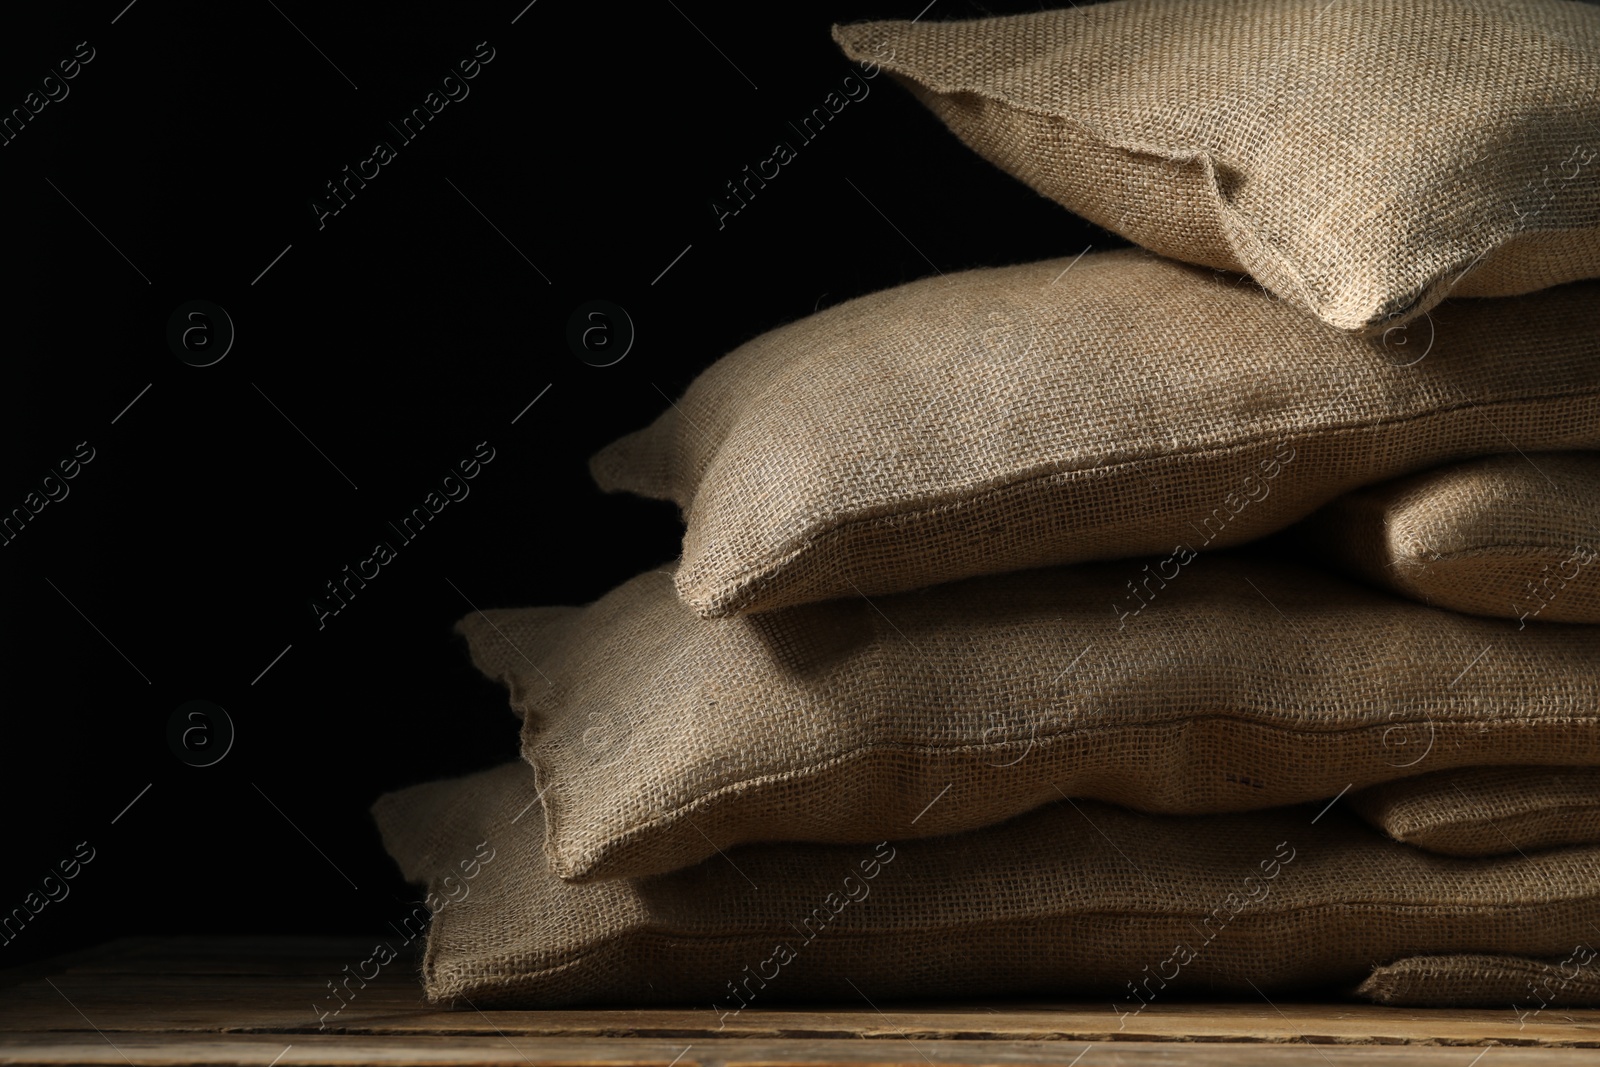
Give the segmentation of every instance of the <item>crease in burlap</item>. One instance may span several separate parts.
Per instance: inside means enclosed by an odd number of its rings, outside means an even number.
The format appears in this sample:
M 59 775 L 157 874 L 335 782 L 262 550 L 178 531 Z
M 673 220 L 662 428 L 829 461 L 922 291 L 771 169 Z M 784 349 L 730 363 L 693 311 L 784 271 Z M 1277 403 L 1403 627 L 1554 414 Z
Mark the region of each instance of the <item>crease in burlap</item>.
M 442 908 L 432 922 L 421 976 L 430 1002 L 534 1008 L 586 1003 L 703 1005 L 710 1020 L 779 1000 L 1036 994 L 1106 998 L 1108 1021 L 1154 1001 L 1353 987 L 1379 965 L 1416 956 L 1473 953 L 1554 958 L 1589 937 L 1600 912 L 1600 848 L 1574 848 L 1494 861 L 1442 858 L 1386 840 L 1337 808 L 1318 818 L 1319 804 L 1250 814 L 1177 818 L 1144 816 L 1088 801 L 1060 802 L 989 830 L 928 840 L 867 845 L 752 845 L 671 875 L 575 885 L 558 880 L 539 851 L 534 772 L 520 763 L 388 794 L 372 808 L 387 847 L 409 879 L 437 883 L 485 841 L 494 852 L 465 897 Z
M 1417 319 L 1447 295 L 1505 297 L 1600 273 L 1600 11 L 1569 0 L 1499 2 L 1348 0 L 1335 4 L 1271 0 L 1121 0 L 1033 13 L 960 21 L 881 21 L 834 27 L 834 38 L 852 60 L 881 64 L 976 152 L 1040 192 L 1096 223 L 1166 256 L 1250 274 L 1276 294 L 1341 329 L 1379 331 Z
M 1600 447 L 1600 284 L 1584 283 L 1501 301 L 1452 301 L 1432 314 L 1430 338 L 1366 339 L 1329 329 L 1236 279 L 1130 250 L 927 279 L 841 304 L 752 340 L 708 368 L 655 423 L 602 450 L 590 463 L 601 487 L 671 498 L 687 519 L 678 591 L 701 615 L 716 617 L 832 598 L 896 592 L 960 578 L 1038 566 L 1241 544 L 1282 528 L 1353 488 L 1457 460 L 1505 451 L 1507 439 L 1526 452 Z
M 1432 851 L 1459 856 L 1494 856 L 1573 844 L 1600 844 L 1600 767 L 1488 766 L 1436 771 L 1376 785 L 1350 794 L 1347 802 L 1359 816 L 1397 840 Z
M 1293 535 L 1319 558 L 1369 582 L 1442 608 L 1527 621 L 1600 623 L 1600 452 L 1504 454 L 1443 467 L 1345 494 L 1298 525 Z
M 1305 567 L 1215 552 L 1188 560 L 1121 561 L 976 579 L 893 596 L 839 600 L 724 620 L 702 620 L 680 602 L 667 572 L 642 574 L 584 609 L 502 609 L 470 614 L 457 624 L 480 671 L 506 682 L 523 721 L 523 755 L 541 776 L 551 866 L 563 878 L 582 880 L 670 871 L 745 841 L 867 841 L 951 833 L 991 824 L 1069 794 L 1170 814 L 1239 811 L 1307 801 L 1435 769 L 1486 764 L 1600 765 L 1600 645 L 1590 628 L 1549 624 L 1518 633 L 1515 623 L 1439 611 Z

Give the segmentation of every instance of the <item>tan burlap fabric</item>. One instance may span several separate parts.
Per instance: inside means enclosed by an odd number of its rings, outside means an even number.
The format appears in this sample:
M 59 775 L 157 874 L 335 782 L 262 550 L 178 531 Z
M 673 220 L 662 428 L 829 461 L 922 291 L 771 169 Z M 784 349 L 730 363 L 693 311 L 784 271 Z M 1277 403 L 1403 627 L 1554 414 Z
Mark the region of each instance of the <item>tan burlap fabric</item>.
M 890 21 L 835 27 L 835 37 L 852 59 L 877 62 L 902 80 L 971 148 L 1046 196 L 1150 249 L 1185 261 L 1248 272 L 1276 294 L 1341 329 L 1373 331 L 1414 318 L 1446 296 L 1511 296 L 1600 272 L 1600 9 L 1565 0 L 1125 0 L 973 21 Z
M 1349 804 L 1360 816 L 1398 840 L 1436 852 L 1464 856 L 1493 856 L 1572 844 L 1600 844 L 1600 768 L 1505 766 L 1444 770 L 1377 785 L 1348 795 Z
M 1315 554 L 1368 581 L 1440 607 L 1519 620 L 1600 623 L 1600 452 L 1509 454 L 1453 465 L 1353 492 L 1331 503 L 1298 527 L 1296 533 Z
M 642 574 L 585 609 L 509 609 L 470 614 L 458 624 L 479 669 L 509 685 L 512 703 L 524 714 L 523 752 L 545 787 L 551 861 L 559 875 L 576 880 L 671 871 L 742 842 L 789 840 L 863 842 L 943 834 L 992 824 L 1068 794 L 1164 813 L 1215 813 L 1302 802 L 1438 768 L 1491 764 L 1600 765 L 1600 642 L 1591 628 L 1551 624 L 1518 633 L 1515 623 L 1439 611 L 1309 569 L 1210 553 L 1180 567 L 1130 561 L 1023 572 L 868 600 L 860 597 L 724 620 L 702 620 L 680 602 L 667 572 Z
M 1450 302 L 1404 341 L 1361 338 L 1327 328 L 1236 278 L 1129 250 L 923 280 L 839 305 L 753 340 L 707 369 L 654 424 L 611 445 L 591 461 L 601 486 L 675 500 L 687 517 L 679 593 L 708 618 L 835 597 L 912 589 L 947 580 L 1034 566 L 1240 544 L 1288 525 L 1350 489 L 1458 459 L 1502 452 L 1600 447 L 1600 284 L 1587 282 L 1517 298 Z
M 1152 817 L 1086 801 L 1056 803 L 1001 826 L 957 836 L 892 844 L 748 846 L 674 874 L 573 886 L 554 877 L 541 854 L 534 773 L 521 763 L 386 795 L 373 807 L 385 844 L 407 877 L 446 897 L 448 874 L 458 889 L 432 922 L 422 970 L 430 1000 L 538 1007 L 587 1002 L 702 1004 L 713 1018 L 782 999 L 825 998 L 854 1003 L 912 997 L 1028 993 L 1105 998 L 1109 1029 L 1146 1002 L 1284 991 L 1315 984 L 1353 988 L 1377 964 L 1412 956 L 1474 952 L 1556 957 L 1588 937 L 1600 915 L 1600 848 L 1584 847 L 1494 861 L 1443 858 L 1388 841 L 1337 808 L 1318 817 L 1318 805 L 1231 816 Z M 459 859 L 493 853 L 470 884 L 460 882 Z
M 1378 967 L 1358 989 L 1358 994 L 1383 1004 L 1401 1007 L 1497 1008 L 1512 1011 L 1522 1028 L 1545 1020 L 1545 1011 L 1553 1013 L 1547 1020 L 1556 1023 L 1567 1009 L 1600 1006 L 1600 960 L 1596 960 L 1596 935 L 1590 931 L 1558 958 L 1540 960 L 1483 954 L 1411 957 Z

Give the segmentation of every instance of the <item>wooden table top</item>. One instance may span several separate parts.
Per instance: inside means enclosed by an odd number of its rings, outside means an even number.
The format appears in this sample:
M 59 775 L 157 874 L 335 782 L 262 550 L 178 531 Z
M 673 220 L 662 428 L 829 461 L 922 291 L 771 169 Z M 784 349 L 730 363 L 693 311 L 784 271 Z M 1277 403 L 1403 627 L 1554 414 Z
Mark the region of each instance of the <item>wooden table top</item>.
M 1348 1004 L 1267 1003 L 1155 1004 L 1122 1021 L 1107 1005 L 1082 1003 L 848 1004 L 749 1009 L 720 1023 L 710 1008 L 565 1009 L 537 1011 L 439 1010 L 423 1005 L 413 962 L 396 963 L 359 991 L 338 1014 L 320 1018 L 314 1005 L 327 1006 L 327 982 L 367 955 L 375 938 L 231 938 L 134 938 L 0 974 L 0 1064 L 232 1064 L 283 1067 L 310 1064 L 502 1064 L 516 1067 L 597 1063 L 623 1067 L 710 1067 L 845 1064 L 1058 1064 L 1076 1067 L 1286 1064 L 1499 1067 L 1527 1063 L 1600 1065 L 1600 1010 L 1543 1012 L 1520 1021 L 1512 1011 L 1423 1011 Z

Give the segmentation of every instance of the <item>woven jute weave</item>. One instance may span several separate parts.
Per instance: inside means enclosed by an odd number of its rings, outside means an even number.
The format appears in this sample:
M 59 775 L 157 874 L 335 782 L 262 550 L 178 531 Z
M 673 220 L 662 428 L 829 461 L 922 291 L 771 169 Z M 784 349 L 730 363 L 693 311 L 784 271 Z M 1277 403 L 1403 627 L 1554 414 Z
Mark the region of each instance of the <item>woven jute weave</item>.
M 902 81 L 970 147 L 1042 194 L 1149 249 L 1189 262 L 1247 272 L 1276 294 L 1341 329 L 1382 330 L 1427 312 L 1445 296 L 1511 296 L 1600 272 L 1600 8 L 1564 0 L 1124 0 L 972 21 L 873 22 L 834 28 L 835 37 L 852 59 L 878 63 Z
M 1600 922 L 1600 848 L 1577 848 L 1495 861 L 1446 859 L 1387 840 L 1337 808 L 1319 816 L 1320 804 L 1238 816 L 1150 817 L 1086 801 L 1057 803 L 990 830 L 922 841 L 827 846 L 748 846 L 674 874 L 573 886 L 553 876 L 539 848 L 535 774 L 520 762 L 467 777 L 388 794 L 373 807 L 385 844 L 408 880 L 427 884 L 444 903 L 433 917 L 422 969 L 430 1001 L 536 1007 L 588 1002 L 704 1004 L 710 1020 L 780 999 L 827 998 L 854 1003 L 913 997 L 1035 993 L 1105 997 L 1108 1014 L 1137 1012 L 1146 1001 L 1234 994 L 1253 996 L 1317 985 L 1353 988 L 1378 964 L 1412 956 L 1476 952 L 1543 957 L 1565 954 Z M 460 880 L 459 859 L 490 855 L 470 884 Z
M 585 609 L 503 609 L 471 614 L 456 624 L 483 674 L 503 681 L 523 719 L 523 755 L 542 775 L 552 868 L 572 880 L 657 873 L 683 867 L 741 842 L 789 840 L 866 842 L 950 833 L 992 824 L 1068 794 L 1164 813 L 1216 813 L 1299 803 L 1434 769 L 1485 764 L 1600 765 L 1600 642 L 1589 627 L 1549 624 L 1518 633 L 1515 623 L 1439 611 L 1311 569 L 1218 553 L 1187 561 L 1129 561 L 1015 573 L 870 600 L 861 597 L 724 620 L 702 620 L 680 602 L 666 572 L 642 574 Z
M 675 500 L 688 520 L 678 591 L 708 618 L 842 596 L 871 595 L 1026 567 L 1241 544 L 1290 524 L 1350 489 L 1455 460 L 1507 451 L 1507 440 L 1525 452 L 1600 447 L 1600 284 L 1586 282 L 1513 299 L 1453 301 L 1433 312 L 1429 337 L 1363 338 L 1330 329 L 1235 278 L 1131 250 L 928 279 L 848 302 L 752 340 L 706 370 L 654 424 L 607 447 L 590 464 L 602 487 Z
M 1348 803 L 1357 814 L 1398 840 L 1439 853 L 1463 856 L 1493 856 L 1572 844 L 1600 844 L 1600 769 L 1506 766 L 1437 771 L 1370 787 L 1350 794 Z
M 1442 608 L 1527 620 L 1600 623 L 1600 452 L 1503 455 L 1444 467 L 1347 494 L 1310 517 L 1295 532 L 1311 552 L 1363 579 Z
M 1590 930 L 1561 957 L 1542 960 L 1479 954 L 1414 957 L 1377 967 L 1358 989 L 1358 995 L 1379 1003 L 1401 1007 L 1442 1007 L 1510 1009 L 1524 1026 L 1548 1010 L 1558 1015 L 1567 1009 L 1600 1006 L 1600 960 L 1596 960 L 1596 935 Z

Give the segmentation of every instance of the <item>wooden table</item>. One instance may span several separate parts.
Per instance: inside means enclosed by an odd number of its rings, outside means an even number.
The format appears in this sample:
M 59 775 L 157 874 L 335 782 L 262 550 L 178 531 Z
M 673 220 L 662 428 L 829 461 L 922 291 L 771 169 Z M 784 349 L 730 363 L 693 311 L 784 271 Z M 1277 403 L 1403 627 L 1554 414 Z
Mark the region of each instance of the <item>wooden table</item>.
M 413 963 L 393 964 L 320 1029 L 313 1003 L 328 995 L 325 983 L 367 955 L 375 938 L 132 938 L 0 975 L 0 1064 L 244 1064 L 281 1067 L 309 1064 L 489 1064 L 528 1067 L 558 1064 L 677 1067 L 806 1064 L 1058 1064 L 1078 1067 L 1253 1064 L 1497 1067 L 1528 1063 L 1600 1065 L 1600 1010 L 1560 1012 L 1553 1007 L 1522 1026 L 1510 1010 L 1429 1012 L 1344 1004 L 1153 1004 L 1118 1031 L 1118 1018 L 1106 1005 L 1074 1003 L 810 1006 L 742 1012 L 721 1030 L 709 1009 L 611 1009 L 524 1011 L 435 1010 L 423 1005 Z

